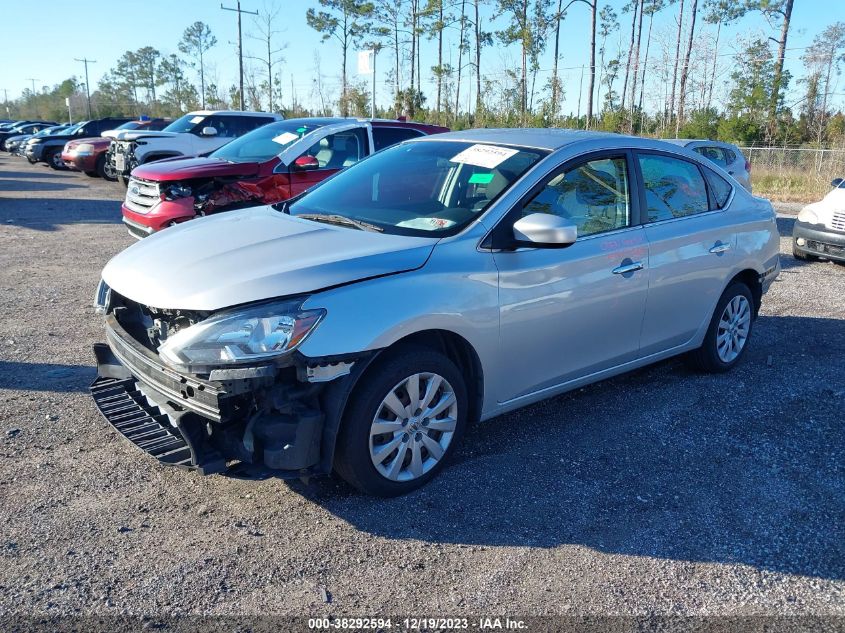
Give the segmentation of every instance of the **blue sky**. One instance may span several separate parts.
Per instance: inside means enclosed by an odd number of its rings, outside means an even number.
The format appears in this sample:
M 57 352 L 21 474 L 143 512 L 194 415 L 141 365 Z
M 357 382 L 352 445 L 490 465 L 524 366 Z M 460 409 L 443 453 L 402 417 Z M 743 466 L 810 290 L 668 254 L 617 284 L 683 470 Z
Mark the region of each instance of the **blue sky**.
M 36 78 L 36 88 L 50 86 L 70 76 L 84 77 L 83 67 L 74 57 L 87 57 L 98 61 L 89 67 L 92 85 L 112 66 L 123 51 L 151 45 L 166 53 L 178 53 L 177 44 L 185 27 L 197 19 L 208 23 L 219 42 L 209 55 L 210 73 L 224 87 L 237 82 L 236 15 L 220 9 L 220 0 L 41 0 L 36 4 L 12 0 L 0 0 L 4 36 L 0 40 L 0 92 L 5 88 L 13 99 Z M 313 105 L 312 88 L 315 71 L 315 53 L 319 53 L 324 83 L 330 93 L 339 85 L 339 47 L 331 42 L 322 43 L 319 35 L 307 26 L 304 15 L 308 7 L 319 5 L 316 0 L 241 0 L 243 9 L 257 9 L 268 3 L 282 6 L 279 41 L 287 45 L 281 69 L 285 94 L 283 100 L 288 104 L 292 88 L 300 101 Z M 589 60 L 589 12 L 584 4 L 575 3 L 562 27 L 560 67 L 566 93 L 563 112 L 577 111 L 581 66 Z M 787 63 L 795 74 L 801 75 L 800 56 L 815 34 L 837 19 L 845 18 L 832 9 L 841 7 L 840 0 L 795 0 Z M 736 39 L 754 34 L 777 35 L 759 14 L 754 14 L 721 32 L 722 56 L 719 60 L 719 77 L 729 76 Z M 498 44 L 484 51 L 482 73 L 498 78 L 506 68 L 517 68 L 519 52 L 516 46 L 506 48 Z M 669 39 L 677 13 L 677 4 L 659 14 L 654 23 L 653 51 L 659 49 L 658 36 Z M 427 69 L 436 63 L 436 41 L 423 40 L 423 89 L 432 99 L 434 83 Z M 599 0 L 600 7 L 608 3 L 620 13 L 621 30 L 608 41 L 609 52 L 614 53 L 621 34 L 624 47 L 630 32 L 630 16 L 619 11 L 624 0 Z M 381 104 L 389 100 L 389 89 L 384 86 L 382 72 L 390 67 L 389 51 L 379 57 L 378 97 Z M 551 45 L 541 61 L 538 87 L 550 76 L 552 56 Z M 845 81 L 840 81 L 834 103 L 844 104 Z M 712 37 L 713 28 L 698 21 L 701 37 Z M 800 99 L 800 89 L 794 82 L 787 103 Z M 245 50 L 259 52 L 259 44 L 245 37 Z M 349 64 L 350 77 L 355 77 L 356 60 L 353 52 Z M 244 16 L 244 32 L 252 30 L 251 16 Z M 491 30 L 507 25 L 502 17 L 492 23 Z M 469 80 L 461 89 L 471 99 Z M 447 31 L 447 38 L 455 42 L 458 33 Z M 483 10 L 490 26 L 491 9 Z M 225 0 L 226 6 L 234 6 L 236 0 Z

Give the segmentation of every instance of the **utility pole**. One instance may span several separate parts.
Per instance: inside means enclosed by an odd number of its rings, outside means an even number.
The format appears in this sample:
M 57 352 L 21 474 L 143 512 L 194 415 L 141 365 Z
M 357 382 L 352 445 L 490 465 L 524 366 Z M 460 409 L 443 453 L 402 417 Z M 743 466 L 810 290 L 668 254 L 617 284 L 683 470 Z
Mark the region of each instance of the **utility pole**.
M 10 109 L 8 103 L 8 93 L 7 89 L 3 88 L 4 96 L 4 103 L 6 115 L 8 117 L 10 117 Z
M 244 86 L 242 38 L 242 32 L 241 15 L 245 13 L 258 16 L 258 11 L 249 11 L 241 9 L 240 0 L 237 0 L 237 8 L 233 8 L 225 7 L 221 2 L 221 9 L 230 11 L 237 12 L 238 16 L 238 45 L 239 67 L 239 91 L 240 109 L 245 111 L 244 102 Z
M 85 66 L 85 79 L 87 102 L 87 116 L 90 121 L 91 117 L 91 111 L 90 90 L 88 70 L 88 63 L 96 63 L 96 60 L 90 60 L 86 58 L 78 59 L 80 58 L 73 58 L 79 62 L 83 62 Z
M 32 82 L 32 95 L 34 96 L 36 92 L 35 87 L 35 83 L 36 81 L 40 81 L 40 79 L 36 78 L 26 78 L 26 80 L 28 80 Z

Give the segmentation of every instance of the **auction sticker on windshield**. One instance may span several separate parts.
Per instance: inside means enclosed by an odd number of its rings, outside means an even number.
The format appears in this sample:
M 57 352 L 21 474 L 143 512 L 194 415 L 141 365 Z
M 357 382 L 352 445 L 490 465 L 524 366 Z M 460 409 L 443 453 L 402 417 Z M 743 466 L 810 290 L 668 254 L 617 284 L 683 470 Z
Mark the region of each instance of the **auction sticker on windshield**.
M 519 152 L 519 150 L 510 148 L 479 144 L 475 144 L 462 151 L 451 159 L 451 162 L 464 163 L 490 169 L 494 168 L 507 159 Z
M 298 139 L 300 137 L 298 135 L 291 132 L 284 132 L 272 138 L 273 141 L 279 144 L 284 145 L 291 143 L 293 141 Z

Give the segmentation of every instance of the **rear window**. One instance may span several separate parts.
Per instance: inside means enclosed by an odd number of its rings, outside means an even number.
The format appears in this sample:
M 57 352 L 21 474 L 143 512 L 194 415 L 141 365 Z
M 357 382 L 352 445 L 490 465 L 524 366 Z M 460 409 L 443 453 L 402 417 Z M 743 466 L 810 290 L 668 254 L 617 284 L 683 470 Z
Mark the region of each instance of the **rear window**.
M 727 202 L 733 187 L 723 178 L 710 169 L 704 168 L 703 169 L 712 197 L 715 204 L 714 208 L 719 209 L 723 208 Z

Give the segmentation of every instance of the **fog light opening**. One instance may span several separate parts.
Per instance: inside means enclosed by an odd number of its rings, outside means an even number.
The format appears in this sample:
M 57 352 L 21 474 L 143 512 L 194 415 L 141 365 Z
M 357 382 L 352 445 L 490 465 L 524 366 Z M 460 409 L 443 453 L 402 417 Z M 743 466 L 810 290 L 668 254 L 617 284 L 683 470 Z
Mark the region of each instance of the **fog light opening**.
M 806 241 L 804 238 L 800 237 L 796 239 L 796 243 L 798 246 L 802 246 L 802 247 L 806 245 Z

